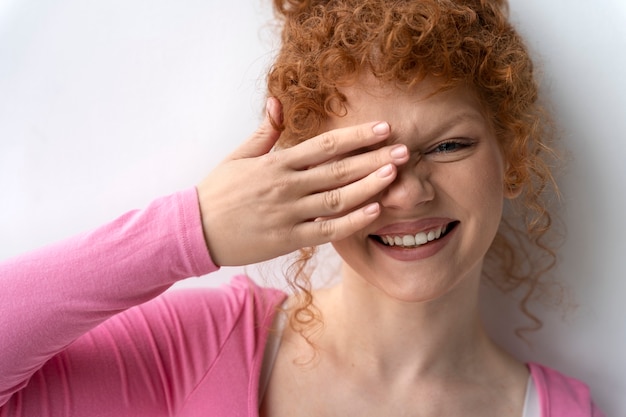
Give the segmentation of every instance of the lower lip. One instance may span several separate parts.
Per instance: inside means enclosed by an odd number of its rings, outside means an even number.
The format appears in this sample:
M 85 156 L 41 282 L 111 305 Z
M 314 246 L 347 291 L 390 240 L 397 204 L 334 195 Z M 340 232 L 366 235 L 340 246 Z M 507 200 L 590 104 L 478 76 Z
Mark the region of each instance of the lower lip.
M 445 236 L 415 248 L 404 248 L 400 246 L 388 246 L 372 238 L 371 239 L 372 241 L 383 253 L 392 258 L 401 261 L 414 261 L 428 258 L 439 252 L 451 239 L 456 232 L 459 225 L 456 226 L 445 235 Z

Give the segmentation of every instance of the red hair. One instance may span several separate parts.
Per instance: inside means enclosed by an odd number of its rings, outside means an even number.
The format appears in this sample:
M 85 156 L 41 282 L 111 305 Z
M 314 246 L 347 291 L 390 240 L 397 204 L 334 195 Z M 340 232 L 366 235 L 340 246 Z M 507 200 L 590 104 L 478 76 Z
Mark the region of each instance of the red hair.
M 513 201 L 514 221 L 504 219 L 487 256 L 484 275 L 504 291 L 524 290 L 520 308 L 533 322 L 532 328 L 540 328 L 541 322 L 527 309 L 527 304 L 540 284 L 540 276 L 554 265 L 555 253 L 546 240 L 552 224 L 549 208 L 550 198 L 558 194 L 550 168 L 556 159 L 551 146 L 551 132 L 549 118 L 539 102 L 533 63 L 523 41 L 508 20 L 508 3 L 502 0 L 274 0 L 275 11 L 282 24 L 282 44 L 268 77 L 268 93 L 281 101 L 284 113 L 280 145 L 291 146 L 318 134 L 329 115 L 342 116 L 346 111 L 346 98 L 338 88 L 354 81 L 366 70 L 383 82 L 411 86 L 431 75 L 443 80 L 443 90 L 465 84 L 474 90 L 492 118 L 496 134 L 508 165 L 505 175 L 506 187 L 521 195 Z M 312 251 L 308 247 L 295 265 L 297 273 L 289 281 L 301 296 L 301 303 L 292 317 L 292 326 L 304 329 L 315 315 L 306 267 Z

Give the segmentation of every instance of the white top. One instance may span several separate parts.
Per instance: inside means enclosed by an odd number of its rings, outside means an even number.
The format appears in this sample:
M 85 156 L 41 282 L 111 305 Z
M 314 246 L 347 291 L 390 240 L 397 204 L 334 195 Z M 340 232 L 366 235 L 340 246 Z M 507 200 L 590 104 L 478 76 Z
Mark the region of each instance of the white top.
M 531 374 L 528 379 L 528 380 L 524 405 L 522 417 L 541 417 L 540 406 L 539 400 L 538 393 Z

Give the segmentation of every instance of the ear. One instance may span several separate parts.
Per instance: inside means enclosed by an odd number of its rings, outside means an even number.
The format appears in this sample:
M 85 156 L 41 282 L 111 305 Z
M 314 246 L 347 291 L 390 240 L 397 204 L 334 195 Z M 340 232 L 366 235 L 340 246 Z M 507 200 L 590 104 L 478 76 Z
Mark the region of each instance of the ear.
M 514 199 L 520 196 L 523 190 L 523 187 L 519 185 L 513 184 L 507 184 L 505 181 L 504 188 L 504 194 L 505 198 L 510 199 Z
M 521 194 L 523 190 L 523 186 L 520 180 L 521 177 L 518 172 L 513 168 L 507 165 L 507 169 L 504 174 L 504 181 L 503 185 L 504 189 L 504 194 L 505 198 L 509 199 L 513 199 L 517 198 Z

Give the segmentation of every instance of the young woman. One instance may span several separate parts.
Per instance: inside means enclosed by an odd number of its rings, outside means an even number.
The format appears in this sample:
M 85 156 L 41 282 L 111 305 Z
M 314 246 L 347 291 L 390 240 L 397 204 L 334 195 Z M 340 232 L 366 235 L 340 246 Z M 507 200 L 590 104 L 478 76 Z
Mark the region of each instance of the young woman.
M 521 238 L 552 255 L 542 240 L 551 225 L 543 194 L 552 181 L 547 159 L 550 155 L 530 60 L 523 44 L 505 18 L 503 1 L 385 0 L 274 1 L 284 25 L 282 47 L 268 78 L 267 117 L 255 134 L 196 187 L 157 200 L 143 210 L 132 212 L 93 231 L 1 264 L 0 416 L 332 416 L 601 416 L 584 384 L 541 365 L 521 363 L 493 343 L 485 332 L 478 316 L 478 286 L 485 275 L 502 285 L 522 285 L 528 296 L 541 287 L 536 273 L 522 274 L 519 267 L 533 261 L 515 252 L 511 238 Z M 298 250 L 301 254 L 288 280 L 296 291 L 294 296 L 259 286 L 241 275 L 225 288 L 161 293 L 178 280 L 213 272 L 220 265 L 246 265 Z M 316 246 L 330 241 L 343 262 L 338 284 L 312 291 L 307 266 Z M 516 235 L 502 222 L 503 205 L 515 203 L 527 226 Z

